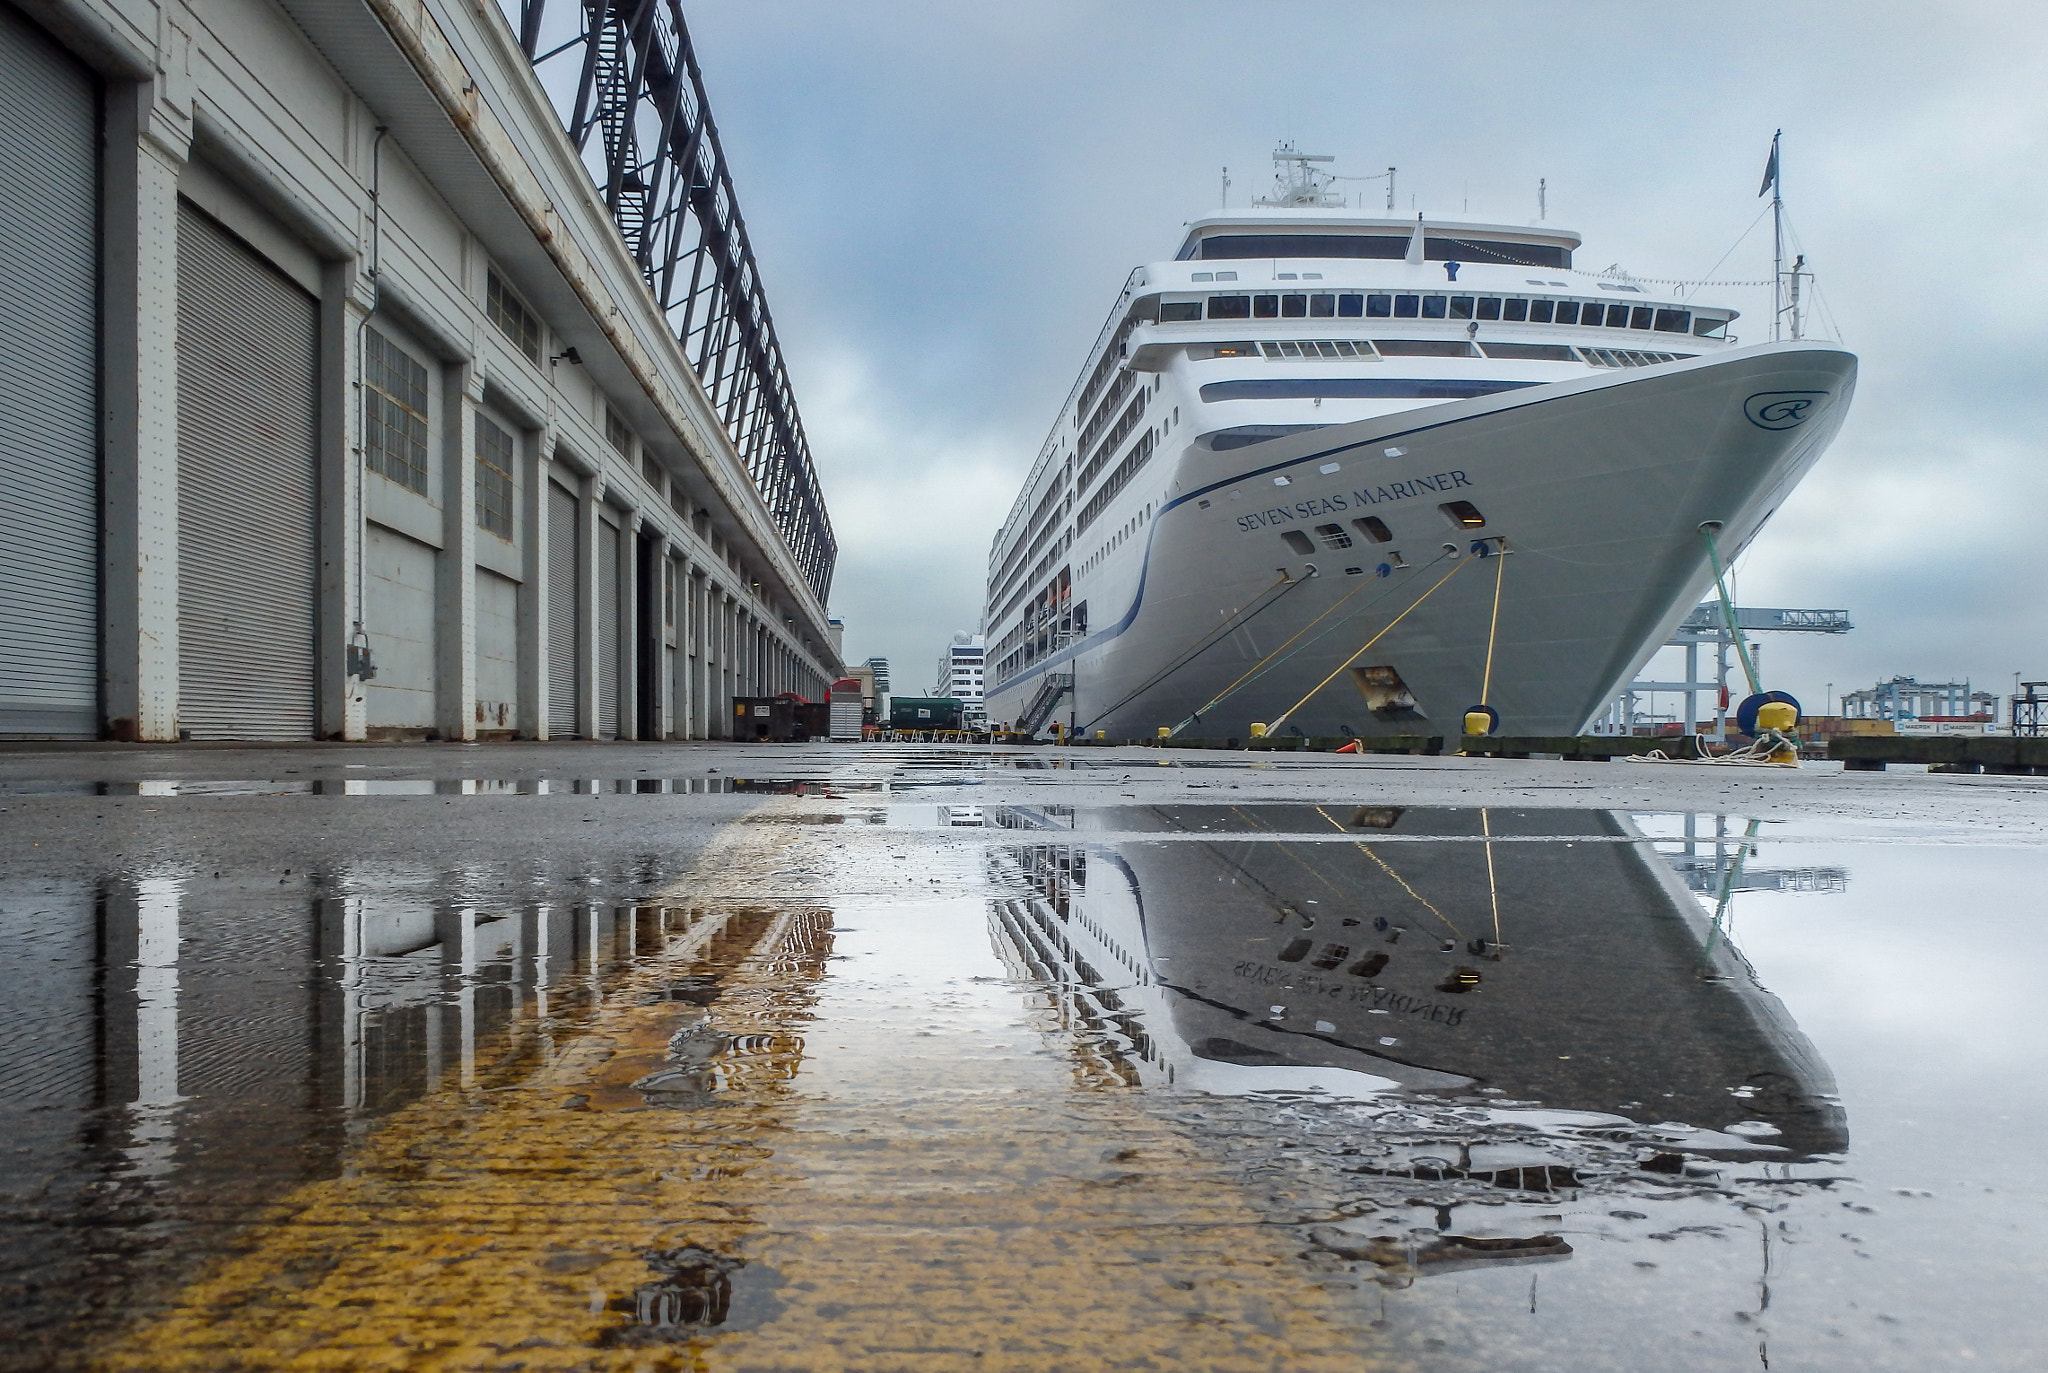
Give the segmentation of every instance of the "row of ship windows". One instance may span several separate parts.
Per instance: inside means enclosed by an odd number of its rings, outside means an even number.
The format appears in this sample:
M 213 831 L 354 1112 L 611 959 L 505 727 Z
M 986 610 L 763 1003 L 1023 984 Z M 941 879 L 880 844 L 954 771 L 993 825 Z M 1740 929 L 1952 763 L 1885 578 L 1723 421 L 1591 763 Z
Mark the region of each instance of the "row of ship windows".
M 1606 327 L 1717 337 L 1729 320 L 1718 316 L 1695 316 L 1690 310 L 1615 302 L 1395 293 L 1288 293 L 1280 294 L 1215 295 L 1203 300 L 1163 301 L 1159 307 L 1160 323 L 1277 318 L 1399 318 L 1517 322 Z
M 1243 342 L 1190 345 L 1186 354 L 1191 361 L 1259 357 L 1271 360 L 1394 357 L 1445 357 L 1524 361 L 1584 362 L 1609 367 L 1644 366 L 1698 355 L 1654 350 L 1625 350 L 1551 344 L 1472 342 L 1454 339 L 1426 340 L 1315 340 Z

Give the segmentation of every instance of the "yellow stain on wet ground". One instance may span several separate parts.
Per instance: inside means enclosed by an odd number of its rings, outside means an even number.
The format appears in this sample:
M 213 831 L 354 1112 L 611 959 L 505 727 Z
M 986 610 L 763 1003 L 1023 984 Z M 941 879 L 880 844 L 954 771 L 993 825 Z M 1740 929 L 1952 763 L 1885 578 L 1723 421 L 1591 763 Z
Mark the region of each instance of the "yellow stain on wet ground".
M 94 1361 L 103 1370 L 803 1370 L 1355 1370 L 1371 1366 L 1368 1298 L 1347 1280 L 1304 1263 L 1298 1234 L 1261 1211 L 1219 1153 L 1157 1115 L 1080 1050 L 997 1051 L 1038 1037 L 1014 986 L 992 989 L 1016 1010 L 1010 1024 L 943 1034 L 935 1010 L 888 1026 L 870 1014 L 888 992 L 886 969 L 867 975 L 865 997 L 835 998 L 833 912 L 823 904 L 762 903 L 760 885 L 811 842 L 791 827 L 734 827 L 674 898 L 693 912 L 663 955 L 618 978 L 576 1025 L 529 1019 L 487 1054 L 471 1086 L 441 1091 L 380 1121 L 350 1153 L 341 1176 L 302 1187 L 235 1239 L 215 1266 Z M 708 1009 L 664 997 L 679 977 L 719 979 Z

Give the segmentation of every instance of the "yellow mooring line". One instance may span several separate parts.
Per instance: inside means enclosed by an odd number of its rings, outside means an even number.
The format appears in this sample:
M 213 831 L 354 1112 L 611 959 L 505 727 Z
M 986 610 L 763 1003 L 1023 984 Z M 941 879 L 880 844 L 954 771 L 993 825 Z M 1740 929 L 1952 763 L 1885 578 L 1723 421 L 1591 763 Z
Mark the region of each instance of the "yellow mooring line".
M 1268 736 L 1276 733 L 1283 723 L 1311 699 L 1325 686 L 1349 667 L 1458 572 L 1466 563 L 1462 558 L 1433 585 L 1315 686 L 1267 727 Z

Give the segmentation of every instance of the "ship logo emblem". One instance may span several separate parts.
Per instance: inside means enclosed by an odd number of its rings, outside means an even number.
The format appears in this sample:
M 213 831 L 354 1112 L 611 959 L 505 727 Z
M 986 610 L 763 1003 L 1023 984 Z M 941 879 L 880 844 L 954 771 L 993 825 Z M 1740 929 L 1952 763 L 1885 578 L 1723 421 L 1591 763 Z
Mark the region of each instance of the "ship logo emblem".
M 1749 397 L 1744 404 L 1745 415 L 1754 424 L 1766 430 L 1781 431 L 1797 427 L 1813 415 L 1828 393 L 1820 391 L 1760 392 Z

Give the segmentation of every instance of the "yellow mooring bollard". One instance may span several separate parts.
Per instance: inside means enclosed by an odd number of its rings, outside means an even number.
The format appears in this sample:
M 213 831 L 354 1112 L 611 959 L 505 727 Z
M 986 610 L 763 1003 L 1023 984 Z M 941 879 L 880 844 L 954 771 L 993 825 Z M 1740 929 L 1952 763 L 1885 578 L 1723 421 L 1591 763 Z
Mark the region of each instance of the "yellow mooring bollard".
M 1171 737 L 1171 727 L 1161 726 L 1156 728 L 1156 737 L 1163 741 Z
M 1491 719 L 1486 713 L 1478 711 L 1469 711 L 1463 717 L 1464 734 L 1484 736 L 1490 732 L 1492 723 Z
M 1791 733 L 1799 717 L 1796 708 L 1788 702 L 1777 701 L 1764 704 L 1756 712 L 1756 723 L 1759 731 L 1765 732 L 1775 742 L 1767 758 L 1770 763 L 1785 766 L 1798 766 L 1797 740 Z
M 1253 722 L 1250 726 L 1250 737 L 1255 739 L 1265 737 L 1267 725 L 1263 723 Z

